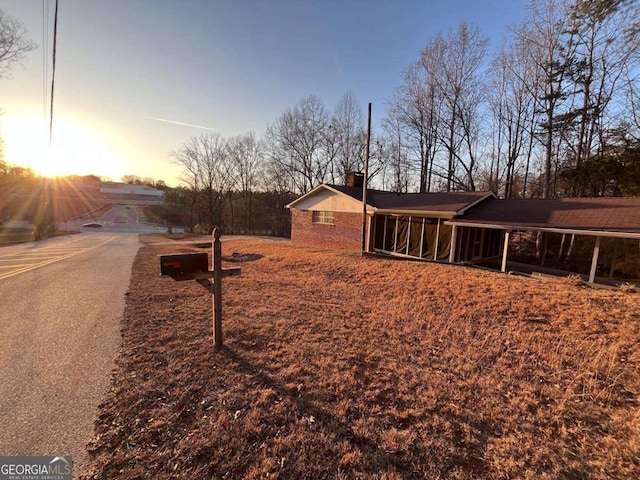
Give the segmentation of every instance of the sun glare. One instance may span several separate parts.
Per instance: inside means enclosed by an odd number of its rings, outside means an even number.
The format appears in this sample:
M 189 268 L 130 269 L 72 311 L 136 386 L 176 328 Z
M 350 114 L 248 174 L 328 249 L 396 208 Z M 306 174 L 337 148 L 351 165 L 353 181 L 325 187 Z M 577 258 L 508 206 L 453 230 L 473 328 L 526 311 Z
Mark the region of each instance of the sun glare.
M 72 175 L 95 175 L 118 179 L 123 175 L 121 166 L 122 162 L 101 139 L 90 130 L 75 123 L 60 120 L 54 124 L 52 144 L 49 146 L 49 129 L 43 120 L 31 117 L 3 118 L 1 131 L 5 144 L 5 159 L 8 163 L 32 168 L 36 174 L 48 177 Z

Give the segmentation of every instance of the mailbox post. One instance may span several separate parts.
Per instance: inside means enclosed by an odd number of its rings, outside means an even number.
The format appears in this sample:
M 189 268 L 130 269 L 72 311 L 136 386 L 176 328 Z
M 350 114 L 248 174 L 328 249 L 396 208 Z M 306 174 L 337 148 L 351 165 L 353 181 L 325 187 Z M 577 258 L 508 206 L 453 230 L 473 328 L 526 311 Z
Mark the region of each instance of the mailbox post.
M 212 257 L 214 278 L 213 285 L 214 290 L 213 293 L 212 305 L 213 311 L 213 333 L 215 345 L 217 347 L 222 346 L 223 342 L 222 325 L 222 278 L 221 255 L 221 243 L 220 238 L 221 234 L 217 228 L 212 231 L 213 238 L 212 249 L 213 256 Z
M 212 272 L 208 267 L 207 253 L 193 253 L 170 255 L 160 255 L 161 276 L 167 275 L 172 277 L 175 281 L 195 280 L 209 291 L 212 295 L 213 325 L 213 334 L 215 346 L 219 347 L 223 345 L 222 318 L 222 278 L 229 276 L 236 276 L 241 274 L 241 268 L 222 268 L 220 231 L 214 228 L 212 246 Z

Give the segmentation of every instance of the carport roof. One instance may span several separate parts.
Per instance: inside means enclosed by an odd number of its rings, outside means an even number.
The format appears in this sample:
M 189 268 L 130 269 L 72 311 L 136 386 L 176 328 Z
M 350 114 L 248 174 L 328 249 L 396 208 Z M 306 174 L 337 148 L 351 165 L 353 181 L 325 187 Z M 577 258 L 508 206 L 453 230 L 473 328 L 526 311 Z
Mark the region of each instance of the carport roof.
M 593 232 L 611 232 L 640 234 L 640 198 L 632 197 L 590 197 L 585 198 L 521 199 L 509 199 L 501 200 L 493 198 L 479 204 L 459 218 L 454 219 L 449 222 L 465 226 L 494 227 L 506 229 L 543 230 L 551 229 Z

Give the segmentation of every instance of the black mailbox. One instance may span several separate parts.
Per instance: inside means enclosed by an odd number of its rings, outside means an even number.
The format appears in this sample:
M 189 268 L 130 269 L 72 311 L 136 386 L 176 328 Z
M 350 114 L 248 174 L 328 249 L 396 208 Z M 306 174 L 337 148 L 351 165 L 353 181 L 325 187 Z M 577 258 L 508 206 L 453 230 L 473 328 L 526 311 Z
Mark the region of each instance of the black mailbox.
M 167 275 L 177 280 L 189 280 L 211 276 L 209 271 L 208 262 L 208 255 L 204 252 L 198 252 L 194 253 L 179 254 L 165 255 L 160 255 L 161 276 Z

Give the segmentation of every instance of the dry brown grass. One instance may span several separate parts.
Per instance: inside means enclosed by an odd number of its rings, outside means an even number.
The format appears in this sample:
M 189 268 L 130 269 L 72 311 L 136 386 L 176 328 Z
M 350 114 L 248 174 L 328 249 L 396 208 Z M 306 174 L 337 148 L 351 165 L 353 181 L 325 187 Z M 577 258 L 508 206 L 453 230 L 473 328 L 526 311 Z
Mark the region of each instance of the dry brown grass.
M 187 246 L 143 247 L 135 261 L 122 329 L 123 342 L 111 390 L 102 405 L 83 478 L 108 479 L 293 478 L 297 479 L 514 478 L 640 478 L 640 317 L 638 294 L 595 290 L 560 282 L 545 282 L 450 266 L 367 258 L 355 254 L 302 249 L 287 244 L 250 240 L 223 244 L 223 252 L 259 253 L 263 258 L 242 264 L 242 276 L 224 280 L 225 348 L 214 350 L 211 334 L 211 296 L 196 283 L 159 278 L 157 254 L 197 250 Z

